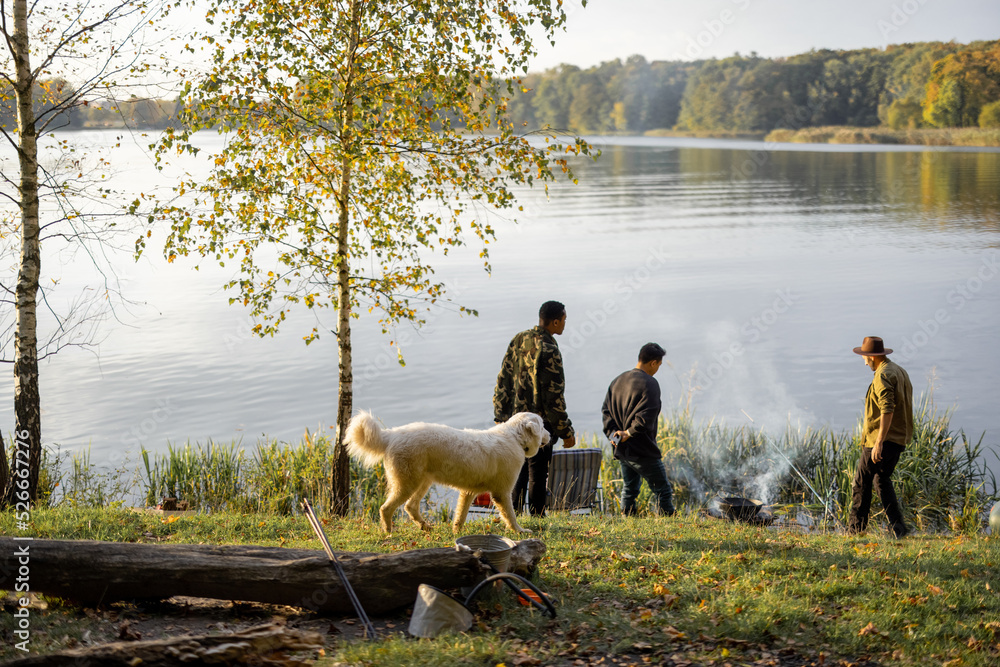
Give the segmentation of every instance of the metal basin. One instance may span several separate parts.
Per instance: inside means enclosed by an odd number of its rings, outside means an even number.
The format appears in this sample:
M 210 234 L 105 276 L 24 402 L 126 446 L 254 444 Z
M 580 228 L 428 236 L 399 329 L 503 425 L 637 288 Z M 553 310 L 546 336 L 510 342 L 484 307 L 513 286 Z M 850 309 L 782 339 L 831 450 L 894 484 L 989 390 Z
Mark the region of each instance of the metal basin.
M 720 500 L 719 506 L 721 510 L 728 518 L 738 520 L 752 520 L 757 516 L 763 504 L 759 501 L 749 499 L 740 497 L 727 497 Z

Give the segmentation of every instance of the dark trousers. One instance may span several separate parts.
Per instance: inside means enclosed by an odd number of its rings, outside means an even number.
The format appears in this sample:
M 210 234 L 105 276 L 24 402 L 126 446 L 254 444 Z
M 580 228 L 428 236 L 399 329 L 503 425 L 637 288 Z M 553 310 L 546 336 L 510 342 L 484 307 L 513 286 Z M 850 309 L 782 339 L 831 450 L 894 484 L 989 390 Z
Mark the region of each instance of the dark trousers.
M 637 510 L 636 503 L 643 479 L 648 483 L 651 492 L 656 497 L 660 513 L 665 516 L 672 516 L 675 511 L 672 502 L 672 486 L 666 475 L 666 471 L 662 459 L 653 459 L 640 461 L 630 461 L 620 460 L 623 479 L 623 489 L 621 498 L 623 515 L 635 515 Z
M 858 533 L 866 530 L 870 512 L 873 487 L 876 488 L 890 524 L 890 528 L 896 535 L 908 533 L 891 479 L 892 474 L 904 449 L 898 444 L 887 441 L 883 443 L 881 462 L 872 461 L 872 448 L 864 447 L 853 481 L 851 510 L 848 525 L 849 532 Z
M 540 448 L 535 456 L 525 460 L 513 490 L 513 502 L 515 511 L 520 512 L 524 506 L 526 490 L 531 516 L 543 516 L 547 498 L 547 479 L 554 446 L 558 438 L 553 437 L 548 444 Z

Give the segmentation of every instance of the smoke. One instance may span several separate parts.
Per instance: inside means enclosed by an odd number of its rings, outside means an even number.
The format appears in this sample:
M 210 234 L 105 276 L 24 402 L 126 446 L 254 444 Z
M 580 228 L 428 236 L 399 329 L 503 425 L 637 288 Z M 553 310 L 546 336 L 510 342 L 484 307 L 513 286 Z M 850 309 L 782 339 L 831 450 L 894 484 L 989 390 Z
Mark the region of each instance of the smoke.
M 779 500 L 781 488 L 795 473 L 791 465 L 805 453 L 805 444 L 791 437 L 792 429 L 786 425 L 786 437 L 775 440 L 764 431 L 749 425 L 734 427 L 711 423 L 694 426 L 688 422 L 673 425 L 680 427 L 678 437 L 683 446 L 670 448 L 670 476 L 677 484 L 687 487 L 692 502 L 707 502 L 710 510 L 718 510 L 718 497 L 733 496 L 748 497 L 768 505 Z

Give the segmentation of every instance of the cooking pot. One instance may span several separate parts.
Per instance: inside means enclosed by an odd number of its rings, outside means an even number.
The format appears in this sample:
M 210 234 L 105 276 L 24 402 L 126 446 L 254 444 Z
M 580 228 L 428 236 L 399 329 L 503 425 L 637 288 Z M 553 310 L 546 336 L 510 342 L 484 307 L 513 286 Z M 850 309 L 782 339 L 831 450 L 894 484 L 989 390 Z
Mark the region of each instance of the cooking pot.
M 720 500 L 719 506 L 723 513 L 730 519 L 743 520 L 750 520 L 755 518 L 758 514 L 763 504 L 759 501 L 749 499 L 740 497 L 725 497 Z

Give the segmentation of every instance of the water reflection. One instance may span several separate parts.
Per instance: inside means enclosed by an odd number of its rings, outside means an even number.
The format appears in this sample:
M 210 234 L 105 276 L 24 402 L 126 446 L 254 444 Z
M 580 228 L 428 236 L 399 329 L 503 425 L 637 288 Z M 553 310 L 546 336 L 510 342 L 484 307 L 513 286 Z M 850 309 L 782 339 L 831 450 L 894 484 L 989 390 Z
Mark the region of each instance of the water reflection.
M 808 224 L 826 226 L 843 224 L 835 215 L 846 211 L 867 216 L 858 224 L 883 226 L 895 231 L 918 230 L 1000 232 L 1000 156 L 996 153 L 934 152 L 816 152 L 771 150 L 764 145 L 758 150 L 659 148 L 605 145 L 598 163 L 582 163 L 576 168 L 589 192 L 601 194 L 600 210 L 645 208 L 666 205 L 694 216 L 740 216 L 764 207 L 776 215 L 793 210 L 797 215 L 820 216 Z M 581 198 L 577 205 L 593 206 L 593 198 Z
M 1000 431 L 994 403 L 1000 389 L 996 333 L 1000 328 L 1000 280 L 981 280 L 968 300 L 948 298 L 996 262 L 1000 228 L 1000 152 L 794 149 L 750 143 L 606 139 L 598 162 L 575 161 L 579 184 L 520 192 L 525 210 L 518 225 L 497 221 L 497 242 L 491 245 L 492 274 L 485 274 L 475 248 L 433 260 L 439 278 L 453 285 L 452 297 L 481 313 L 477 319 L 442 311 L 419 333 L 403 328 L 390 336 L 403 344 L 407 365 L 401 368 L 375 322 L 363 314 L 355 329 L 356 409 L 371 409 L 388 425 L 426 420 L 479 429 L 490 424 L 493 383 L 506 345 L 516 332 L 536 324 L 538 304 L 553 297 L 567 304 L 570 320 L 561 342 L 566 362 L 568 407 L 577 429 L 595 434 L 600 428 L 600 406 L 610 379 L 634 364 L 639 345 L 653 339 L 667 346 L 670 369 L 658 376 L 668 408 L 688 399 L 693 375 L 705 378 L 692 398 L 699 416 L 741 420 L 741 408 L 766 425 L 783 429 L 788 422 L 852 429 L 871 375 L 849 350 L 865 335 L 879 335 L 909 350 L 904 363 L 918 391 L 938 368 L 937 397 L 943 408 L 957 403 L 954 422 L 993 446 Z M 92 444 L 95 458 L 117 456 L 138 437 L 150 449 L 165 449 L 167 441 L 300 436 L 304 428 L 333 423 L 336 400 L 336 339 L 330 335 L 306 349 L 300 337 L 316 325 L 315 314 L 294 312 L 278 338 L 260 340 L 246 335 L 247 317 L 220 288 L 226 271 L 156 261 L 153 252 L 138 267 L 125 255 L 121 264 L 130 276 L 128 298 L 151 304 L 132 321 L 112 329 L 99 359 L 71 352 L 46 362 L 42 370 L 44 438 L 74 449 Z M 138 190 L 158 176 L 138 156 L 129 176 Z M 11 423 L 11 383 L 0 387 L 0 419 Z M 50 279 L 71 278 L 72 267 L 43 262 Z M 945 317 L 931 336 L 924 332 L 939 312 Z M 785 294 L 780 313 L 772 307 Z

